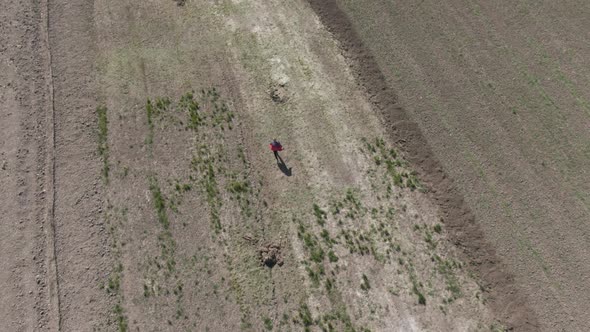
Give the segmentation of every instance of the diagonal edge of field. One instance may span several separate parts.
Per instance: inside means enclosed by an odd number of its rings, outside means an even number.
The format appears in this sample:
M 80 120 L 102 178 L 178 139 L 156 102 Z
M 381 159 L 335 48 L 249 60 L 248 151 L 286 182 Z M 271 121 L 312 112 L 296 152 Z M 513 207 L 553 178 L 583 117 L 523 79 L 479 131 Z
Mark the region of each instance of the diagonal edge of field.
M 421 177 L 430 189 L 430 195 L 439 207 L 444 217 L 444 221 L 455 245 L 461 249 L 472 269 L 484 283 L 485 290 L 488 294 L 488 302 L 496 317 L 508 328 L 514 328 L 520 331 L 536 331 L 538 327 L 537 315 L 530 309 L 527 298 L 518 290 L 511 275 L 504 264 L 497 256 L 493 245 L 486 240 L 482 230 L 475 220 L 474 216 L 432 152 L 419 127 L 398 103 L 395 94 L 388 85 L 385 77 L 372 54 L 363 44 L 352 23 L 338 5 L 336 0 L 307 0 L 327 30 L 331 32 L 339 43 L 343 54 L 348 60 L 358 84 L 364 88 L 374 108 L 381 116 L 390 136 L 407 154 L 410 161 L 419 171 Z

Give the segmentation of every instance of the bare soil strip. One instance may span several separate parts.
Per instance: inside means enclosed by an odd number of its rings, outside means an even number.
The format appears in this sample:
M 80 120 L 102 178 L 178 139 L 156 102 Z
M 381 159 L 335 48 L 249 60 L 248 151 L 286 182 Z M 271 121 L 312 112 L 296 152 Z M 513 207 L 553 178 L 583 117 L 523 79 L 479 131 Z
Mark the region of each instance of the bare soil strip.
M 490 294 L 490 305 L 501 321 L 511 328 L 516 328 L 520 331 L 536 331 L 538 324 L 534 312 L 528 307 L 526 298 L 515 286 L 512 275 L 507 271 L 505 265 L 498 259 L 493 246 L 484 239 L 483 233 L 463 199 L 445 173 L 431 151 L 418 126 L 408 116 L 402 107 L 397 104 L 396 95 L 389 87 L 377 63 L 358 35 L 345 13 L 340 9 L 336 1 L 332 0 L 321 1 L 309 0 L 310 4 L 325 25 L 340 42 L 343 53 L 349 60 L 358 81 L 367 91 L 376 110 L 380 112 L 387 125 L 392 140 L 399 143 L 407 151 L 409 160 L 419 169 L 421 177 L 431 189 L 431 195 L 440 207 L 444 215 L 444 221 L 456 245 L 462 249 L 471 266 L 486 283 L 486 289 Z
M 56 234 L 55 211 L 56 204 L 55 193 L 55 122 L 54 95 L 53 78 L 51 52 L 49 41 L 49 18 L 48 14 L 49 9 L 48 0 L 41 1 L 42 20 L 44 24 L 39 28 L 43 35 L 44 48 L 47 60 L 46 67 L 47 105 L 48 112 L 46 116 L 48 120 L 46 125 L 47 135 L 46 145 L 48 149 L 47 156 L 48 161 L 46 166 L 47 198 L 47 214 L 46 219 L 49 223 L 47 231 L 47 265 L 48 269 L 46 277 L 49 285 L 49 318 L 47 326 L 49 330 L 61 331 L 61 320 L 58 270 L 56 252 Z
M 94 20 L 93 15 L 94 1 L 72 2 L 48 1 L 48 33 L 52 58 L 51 68 L 53 75 L 54 96 L 53 101 L 54 114 L 55 164 L 54 184 L 55 206 L 55 250 L 59 288 L 59 328 L 66 331 L 106 330 L 112 312 L 111 299 L 99 286 L 101 280 L 105 279 L 111 268 L 107 234 L 103 225 L 101 192 L 102 182 L 100 174 L 101 162 L 98 157 L 95 128 L 97 95 L 94 83 L 95 43 L 93 38 Z
M 47 200 L 51 197 L 48 191 L 46 160 L 48 152 L 46 148 L 46 131 L 47 119 L 45 111 L 47 103 L 46 70 L 47 60 L 45 56 L 46 46 L 42 32 L 44 24 L 43 8 L 39 3 L 31 1 L 8 1 L 3 3 L 0 18 L 0 186 L 0 232 L 2 236 L 0 243 L 0 292 L 4 298 L 0 305 L 0 326 L 5 331 L 29 331 L 46 328 L 53 315 L 48 305 L 52 285 L 47 280 L 48 266 L 45 258 L 47 254 L 47 234 L 51 231 L 47 218 Z

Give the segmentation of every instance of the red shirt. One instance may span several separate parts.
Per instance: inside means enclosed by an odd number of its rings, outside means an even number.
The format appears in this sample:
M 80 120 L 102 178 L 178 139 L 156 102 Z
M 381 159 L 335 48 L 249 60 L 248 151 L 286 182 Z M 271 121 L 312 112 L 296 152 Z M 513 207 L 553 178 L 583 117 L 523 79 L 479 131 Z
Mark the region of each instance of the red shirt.
M 277 144 L 273 144 L 274 142 L 269 144 L 271 150 L 274 151 L 282 151 L 283 149 L 282 145 L 278 142 L 275 143 Z

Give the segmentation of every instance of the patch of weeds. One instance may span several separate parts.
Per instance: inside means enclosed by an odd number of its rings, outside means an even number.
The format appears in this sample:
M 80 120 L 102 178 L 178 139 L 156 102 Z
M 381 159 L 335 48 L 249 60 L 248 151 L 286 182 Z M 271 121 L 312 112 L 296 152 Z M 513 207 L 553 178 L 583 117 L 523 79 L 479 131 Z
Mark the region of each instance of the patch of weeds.
M 152 291 L 151 289 L 148 285 L 144 283 L 143 288 L 144 292 L 143 293 L 144 297 L 150 297 L 151 293 L 152 295 Z
M 440 224 L 436 224 L 433 228 L 434 232 L 437 232 L 435 233 L 440 234 L 442 231 L 442 226 Z
M 318 246 L 315 246 L 310 252 L 310 257 L 313 262 L 320 263 L 323 261 L 324 257 L 324 252 L 322 248 Z
M 310 259 L 314 262 L 319 263 L 323 262 L 325 254 L 316 236 L 306 231 L 304 225 L 300 222 L 298 230 L 298 234 L 299 238 L 303 240 L 303 244 L 304 248 L 308 251 L 310 255 Z
M 399 187 L 403 187 L 403 181 L 402 177 L 400 173 L 394 173 L 393 176 L 393 181 L 394 185 Z
M 249 190 L 249 186 L 248 182 L 234 181 L 230 183 L 229 186 L 228 190 L 233 193 L 240 194 L 247 193 Z
M 323 210 L 316 204 L 314 202 L 313 206 L 314 214 L 316 218 L 316 220 L 322 227 L 325 223 L 325 219 L 327 219 L 327 213 Z
M 328 253 L 328 257 L 330 262 L 333 263 L 337 262 L 339 259 L 331 249 Z
M 270 318 L 266 317 L 263 320 L 265 328 L 270 331 L 273 329 L 273 322 Z
M 195 100 L 192 92 L 188 92 L 181 97 L 179 103 L 179 107 L 183 110 L 187 112 L 188 120 L 188 128 L 195 130 L 204 122 L 201 116 L 199 111 L 200 107 L 199 103 Z
M 419 289 L 417 285 L 415 284 L 414 283 L 412 290 L 418 297 L 418 303 L 422 305 L 426 305 L 426 299 L 425 297 Z
M 238 147 L 237 150 L 238 157 L 242 162 L 242 164 L 246 165 L 247 163 L 246 157 L 245 156 L 244 151 L 242 147 Z
M 325 287 L 328 292 L 330 292 L 334 287 L 334 283 L 333 279 L 329 278 L 327 278 L 325 282 Z
M 363 291 L 368 291 L 371 287 L 368 278 L 364 273 L 362 276 L 361 286 L 360 284 L 360 286 Z
M 171 104 L 171 100 L 167 97 L 162 97 L 164 98 L 156 98 L 155 102 L 156 108 L 160 111 L 164 111 L 168 109 Z
M 201 186 L 206 190 L 207 200 L 210 210 L 211 221 L 216 234 L 222 229 L 220 219 L 221 200 L 217 182 L 215 169 L 213 168 L 214 159 L 209 148 L 206 144 L 201 144 L 197 150 L 197 154 L 193 158 L 191 163 L 192 167 L 199 174 Z
M 434 241 L 432 235 L 430 231 L 426 230 L 425 232 L 424 239 L 425 241 L 428 245 L 430 249 L 435 249 L 437 244 Z
M 107 108 L 104 106 L 100 106 L 96 109 L 98 117 L 98 130 L 99 128 L 98 137 L 98 152 L 102 159 L 103 163 L 102 175 L 106 183 L 108 183 L 109 169 L 109 163 L 108 159 L 109 155 L 108 142 L 108 127 Z
M 117 294 L 120 288 L 120 278 L 119 273 L 115 271 L 109 279 L 108 282 L 106 290 L 107 290 L 107 293 L 116 294 Z
M 356 211 L 362 211 L 362 205 L 354 190 L 350 188 L 347 191 L 345 198 L 345 201 L 350 203 Z
M 306 270 L 314 287 L 318 287 L 321 279 L 321 277 L 325 275 L 325 271 L 323 266 L 320 264 L 314 264 L 314 266 L 308 266 L 307 265 Z
M 443 260 L 436 256 L 434 257 L 438 263 L 438 270 L 444 277 L 446 281 L 447 285 L 447 289 L 451 294 L 451 298 L 447 301 L 453 301 L 458 298 L 461 297 L 462 293 L 460 287 L 459 281 L 454 272 L 454 270 L 458 268 L 459 264 L 453 260 Z
M 492 323 L 490 326 L 490 331 L 493 332 L 506 332 L 509 330 L 500 324 L 496 323 Z
M 324 240 L 327 245 L 331 247 L 332 245 L 332 240 L 330 236 L 328 231 L 325 229 L 324 228 L 320 234 L 320 235 Z
M 157 216 L 160 223 L 165 229 L 169 229 L 169 223 L 168 218 L 166 212 L 166 207 L 165 200 L 159 187 L 157 181 L 154 177 L 150 177 L 150 185 L 149 187 L 152 194 L 153 203 L 156 210 Z
M 300 318 L 303 325 L 307 329 L 311 326 L 313 325 L 313 319 L 311 313 L 307 304 L 304 303 L 300 306 L 299 311 L 299 318 Z
M 335 216 L 339 214 L 341 210 L 344 206 L 342 202 L 335 202 L 331 203 L 331 213 Z
M 115 306 L 114 311 L 116 315 L 117 318 L 118 328 L 120 332 L 126 332 L 128 329 L 128 325 L 126 316 L 124 315 L 124 311 L 122 307 L 118 302 Z

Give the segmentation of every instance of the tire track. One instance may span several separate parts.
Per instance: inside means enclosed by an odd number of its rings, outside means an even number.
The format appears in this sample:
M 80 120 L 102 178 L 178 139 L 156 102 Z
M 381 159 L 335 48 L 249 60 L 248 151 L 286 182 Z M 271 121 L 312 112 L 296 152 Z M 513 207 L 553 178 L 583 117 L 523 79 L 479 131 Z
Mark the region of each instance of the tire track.
M 55 116 L 54 93 L 51 48 L 49 38 L 49 0 L 42 0 L 42 15 L 44 23 L 44 29 L 43 34 L 46 51 L 47 63 L 47 77 L 46 82 L 48 93 L 49 120 L 47 137 L 49 144 L 47 154 L 49 161 L 47 164 L 47 178 L 48 180 L 46 184 L 49 189 L 47 193 L 47 200 L 49 205 L 47 211 L 47 219 L 50 224 L 50 230 L 47 239 L 47 257 L 49 293 L 49 307 L 52 314 L 48 323 L 50 330 L 61 331 L 61 317 L 60 296 L 56 250 L 56 235 L 55 212 L 56 201 L 55 194 L 55 148 L 56 144 L 55 139 Z

